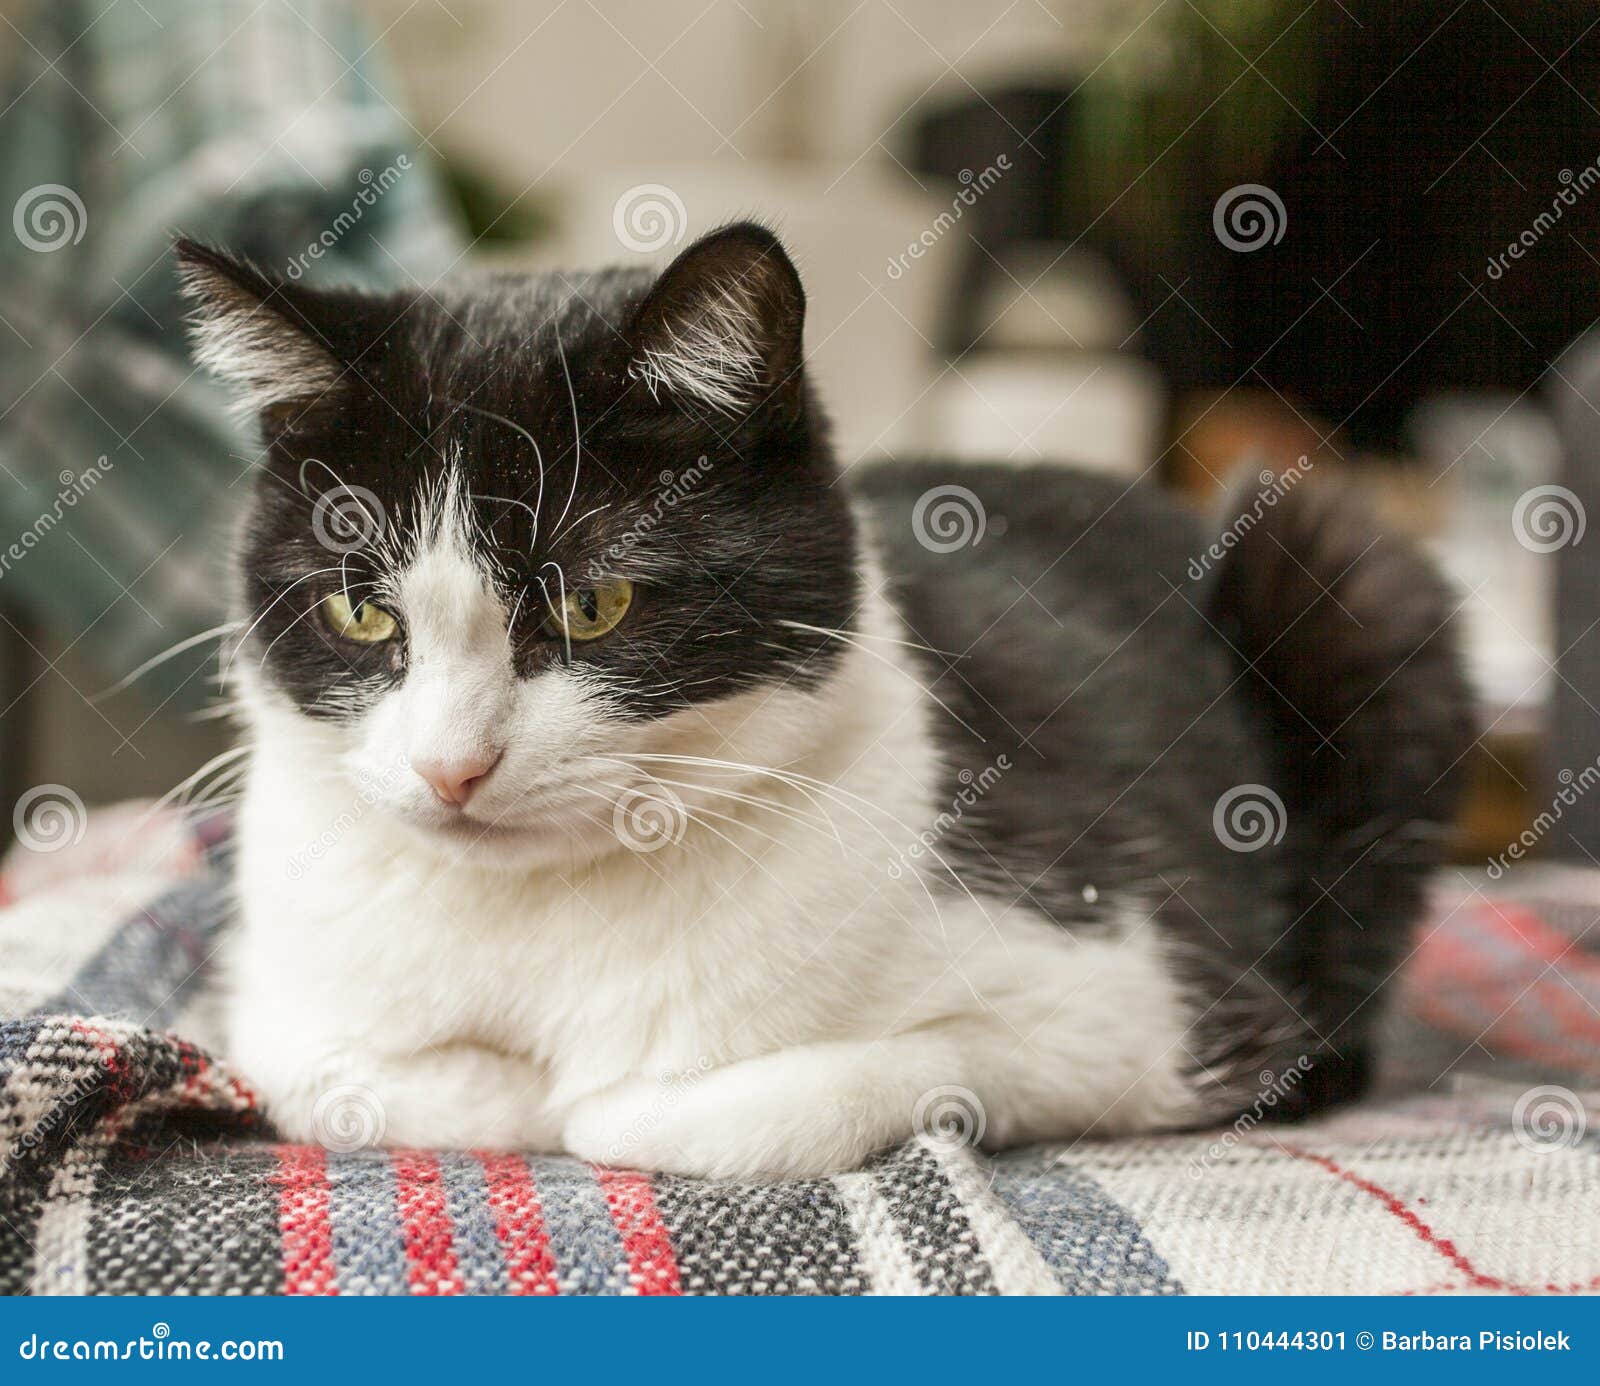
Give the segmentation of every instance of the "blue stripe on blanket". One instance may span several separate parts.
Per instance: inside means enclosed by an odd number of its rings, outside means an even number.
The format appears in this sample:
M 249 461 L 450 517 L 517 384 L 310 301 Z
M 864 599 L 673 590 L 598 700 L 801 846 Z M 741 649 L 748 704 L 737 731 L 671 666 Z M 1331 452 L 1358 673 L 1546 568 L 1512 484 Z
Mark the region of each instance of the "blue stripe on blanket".
M 1180 1294 L 1185 1292 L 1131 1213 L 1112 1200 L 1094 1180 L 1080 1170 L 1054 1162 L 1048 1151 L 1023 1151 L 997 1158 L 992 1188 L 1061 1281 L 1067 1294 Z
M 330 1216 L 336 1283 L 340 1294 L 398 1294 L 407 1292 L 408 1272 L 403 1233 L 399 1219 L 396 1177 L 387 1152 L 365 1151 L 353 1154 L 330 1155 L 327 1164 L 330 1193 Z
M 504 1294 L 507 1288 L 505 1250 L 498 1233 L 483 1165 L 475 1156 L 459 1153 L 440 1153 L 439 1160 L 447 1210 L 453 1226 L 453 1250 L 465 1293 L 473 1294 Z
M 39 1014 L 75 1014 L 125 1017 L 154 1030 L 172 1029 L 189 995 L 204 982 L 220 929 L 229 914 L 226 881 L 215 876 L 186 882 L 165 892 L 117 928 L 101 949 L 82 966 L 69 984 L 40 1007 Z
M 619 1295 L 628 1287 L 628 1262 L 609 1209 L 591 1167 L 574 1159 L 555 1157 L 538 1157 L 528 1160 L 542 1208 L 562 1294 Z

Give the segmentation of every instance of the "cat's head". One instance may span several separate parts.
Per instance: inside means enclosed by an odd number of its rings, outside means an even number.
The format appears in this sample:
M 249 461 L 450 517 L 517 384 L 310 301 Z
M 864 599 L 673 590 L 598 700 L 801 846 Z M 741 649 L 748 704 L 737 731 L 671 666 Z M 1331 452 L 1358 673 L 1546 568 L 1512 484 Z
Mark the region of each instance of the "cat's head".
M 700 761 L 780 763 L 814 733 L 807 723 L 844 649 L 830 633 L 848 627 L 857 604 L 856 539 L 802 366 L 802 284 L 776 237 L 757 225 L 738 224 L 701 238 L 659 275 L 637 270 L 468 279 L 452 287 L 379 295 L 311 288 L 186 241 L 178 251 L 203 363 L 230 382 L 260 423 L 264 446 L 235 560 L 240 643 L 232 657 L 261 754 L 347 786 L 442 849 L 506 863 L 609 850 L 634 813 L 711 773 Z

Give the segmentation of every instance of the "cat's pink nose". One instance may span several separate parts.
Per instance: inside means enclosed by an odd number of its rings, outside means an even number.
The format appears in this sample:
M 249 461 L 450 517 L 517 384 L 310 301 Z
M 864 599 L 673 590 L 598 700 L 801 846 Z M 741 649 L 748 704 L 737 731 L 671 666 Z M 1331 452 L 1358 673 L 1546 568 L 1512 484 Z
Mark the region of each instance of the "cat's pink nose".
M 460 757 L 445 761 L 413 762 L 413 768 L 430 786 L 441 802 L 453 807 L 462 807 L 497 765 L 501 754 L 497 751 L 490 754 Z

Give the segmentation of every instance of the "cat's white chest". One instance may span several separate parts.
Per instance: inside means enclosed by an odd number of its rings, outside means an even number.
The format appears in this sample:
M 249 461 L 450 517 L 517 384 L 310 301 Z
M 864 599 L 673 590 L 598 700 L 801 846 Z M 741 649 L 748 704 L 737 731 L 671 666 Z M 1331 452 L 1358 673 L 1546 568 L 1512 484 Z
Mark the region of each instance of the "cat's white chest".
M 876 870 L 856 880 L 834 860 L 826 872 L 801 848 L 765 854 L 758 865 L 706 855 L 694 839 L 648 859 L 622 853 L 571 878 L 490 873 L 417 855 L 376 813 L 346 825 L 338 850 L 308 858 L 281 806 L 270 803 L 271 773 L 258 779 L 245 810 L 240 884 L 247 925 L 234 958 L 236 1045 L 257 1066 L 289 1051 L 296 1035 L 316 1035 L 329 1050 L 407 1054 L 476 1046 L 525 1060 L 529 1073 L 523 1101 L 556 1110 L 625 1078 L 665 1077 L 733 1062 L 831 1023 L 847 1002 L 859 1014 L 872 991 L 877 931 L 864 927 L 904 889 Z M 844 915 L 849 904 L 857 926 L 839 931 L 828 954 L 820 955 L 806 921 Z M 858 968 L 849 998 L 838 998 L 842 957 Z M 300 1069 L 318 1072 L 320 1056 L 301 1054 Z

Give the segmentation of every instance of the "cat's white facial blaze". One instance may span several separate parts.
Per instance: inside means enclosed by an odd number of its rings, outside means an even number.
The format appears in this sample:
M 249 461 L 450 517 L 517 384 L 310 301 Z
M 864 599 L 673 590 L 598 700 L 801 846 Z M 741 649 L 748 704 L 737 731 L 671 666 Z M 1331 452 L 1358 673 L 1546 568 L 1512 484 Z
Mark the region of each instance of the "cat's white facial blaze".
M 430 536 L 389 581 L 407 642 L 405 677 L 340 729 L 341 763 L 353 785 L 363 786 L 374 806 L 456 853 L 469 853 L 486 861 L 524 861 L 548 854 L 568 841 L 595 841 L 595 798 L 574 788 L 595 770 L 584 758 L 607 743 L 613 733 L 610 708 L 595 680 L 559 665 L 531 679 L 518 679 L 513 664 L 506 608 L 470 542 L 451 484 L 423 532 Z M 482 769 L 464 802 L 454 802 L 435 787 L 461 780 Z

